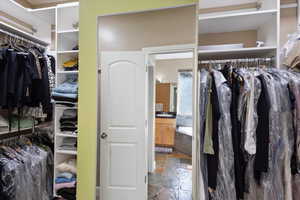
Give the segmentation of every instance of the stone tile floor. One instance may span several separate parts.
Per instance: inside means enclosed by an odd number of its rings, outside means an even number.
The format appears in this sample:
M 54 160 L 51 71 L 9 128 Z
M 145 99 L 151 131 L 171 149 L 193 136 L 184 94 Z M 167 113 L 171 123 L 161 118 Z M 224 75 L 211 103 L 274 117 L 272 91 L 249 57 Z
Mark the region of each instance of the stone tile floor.
M 156 153 L 156 172 L 149 174 L 148 191 L 148 200 L 192 200 L 192 158 L 183 154 L 174 152 L 175 153 Z

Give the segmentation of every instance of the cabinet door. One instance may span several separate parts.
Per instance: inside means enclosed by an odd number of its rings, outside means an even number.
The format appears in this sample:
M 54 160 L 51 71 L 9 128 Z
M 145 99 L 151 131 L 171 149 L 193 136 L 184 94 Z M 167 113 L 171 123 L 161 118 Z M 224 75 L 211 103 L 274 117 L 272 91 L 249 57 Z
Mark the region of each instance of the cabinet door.
M 155 130 L 156 128 L 155 135 L 155 144 L 158 145 L 163 145 L 163 138 L 164 132 L 162 124 L 158 123 L 156 123 L 156 127 Z
M 159 103 L 163 104 L 163 111 L 165 112 L 169 112 L 170 110 L 170 96 L 171 84 L 169 83 L 158 83 L 160 84 L 156 84 L 156 103 Z
M 171 125 L 163 125 L 164 133 L 163 137 L 163 141 L 164 145 L 169 146 L 174 146 L 175 134 L 175 127 Z

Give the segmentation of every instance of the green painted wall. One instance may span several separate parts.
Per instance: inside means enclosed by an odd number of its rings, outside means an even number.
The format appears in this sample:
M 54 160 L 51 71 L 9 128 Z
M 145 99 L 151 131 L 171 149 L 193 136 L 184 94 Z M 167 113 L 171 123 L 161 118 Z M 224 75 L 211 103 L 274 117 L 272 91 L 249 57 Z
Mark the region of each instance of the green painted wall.
M 79 131 L 78 154 L 78 184 L 77 186 L 78 200 L 94 200 L 96 193 L 96 164 L 97 144 L 96 140 L 97 136 L 97 16 L 115 13 L 120 13 L 153 9 L 177 6 L 195 3 L 197 0 L 80 0 L 80 32 L 79 45 L 80 47 L 79 62 L 80 67 L 79 72 L 79 81 L 80 85 L 79 90 Z

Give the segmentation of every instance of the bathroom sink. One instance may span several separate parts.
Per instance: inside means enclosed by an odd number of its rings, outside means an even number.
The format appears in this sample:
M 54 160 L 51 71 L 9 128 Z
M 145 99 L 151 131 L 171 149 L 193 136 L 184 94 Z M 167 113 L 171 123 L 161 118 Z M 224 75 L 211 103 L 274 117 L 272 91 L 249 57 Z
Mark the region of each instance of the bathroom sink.
M 175 118 L 176 116 L 176 114 L 171 112 L 167 113 L 169 112 L 157 112 L 156 115 L 156 117 L 161 118 Z
M 160 117 L 173 117 L 175 115 L 169 114 L 158 114 L 155 116 Z

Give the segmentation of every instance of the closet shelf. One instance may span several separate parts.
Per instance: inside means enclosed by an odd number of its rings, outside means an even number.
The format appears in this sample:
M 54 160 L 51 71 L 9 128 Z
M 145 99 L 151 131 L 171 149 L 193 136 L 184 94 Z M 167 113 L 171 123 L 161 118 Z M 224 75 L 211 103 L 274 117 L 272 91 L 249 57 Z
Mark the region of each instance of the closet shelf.
M 264 26 L 268 23 L 272 22 L 272 19 L 275 23 L 276 22 L 277 16 L 277 10 L 268 10 L 264 11 L 256 11 L 240 13 L 228 14 L 216 16 L 211 16 L 203 17 L 199 14 L 199 32 L 200 34 L 211 33 L 217 33 L 230 32 L 248 30 L 256 30 L 260 27 Z
M 79 136 L 75 135 L 68 134 L 60 133 L 56 133 L 56 136 L 63 137 L 69 137 L 76 138 Z
M 77 151 L 67 150 L 56 150 L 56 153 L 59 154 L 73 155 L 77 155 Z
M 69 30 L 64 30 L 56 32 L 59 34 L 70 33 L 79 33 L 79 29 L 72 29 L 74 30 L 71 29 Z
M 57 71 L 58 74 L 76 74 L 80 71 L 77 70 L 75 71 Z
M 57 51 L 57 54 L 75 54 L 79 53 L 79 50 L 70 50 L 66 51 Z
M 265 15 L 272 14 L 276 14 L 277 12 L 277 10 L 276 9 L 272 9 L 270 10 L 253 11 L 252 11 L 236 13 L 224 14 L 220 15 L 206 16 L 201 16 L 201 13 L 199 16 L 199 20 L 201 21 L 215 19 L 230 18 L 237 17 L 250 16 Z
M 296 3 L 290 3 L 286 4 L 281 4 L 280 8 L 281 6 L 281 9 L 290 8 L 297 8 L 298 6 L 298 4 Z
M 232 59 L 247 58 L 256 57 L 275 56 L 276 54 L 276 46 L 271 46 L 273 47 L 264 47 L 244 48 L 235 49 L 221 50 L 202 50 L 198 51 L 199 59 L 200 60 L 206 60 L 225 59 Z

